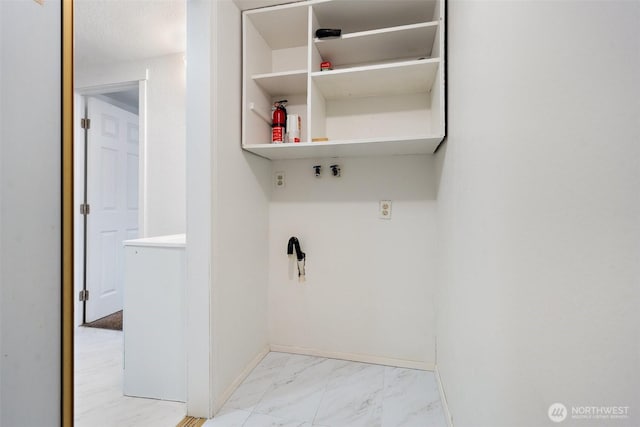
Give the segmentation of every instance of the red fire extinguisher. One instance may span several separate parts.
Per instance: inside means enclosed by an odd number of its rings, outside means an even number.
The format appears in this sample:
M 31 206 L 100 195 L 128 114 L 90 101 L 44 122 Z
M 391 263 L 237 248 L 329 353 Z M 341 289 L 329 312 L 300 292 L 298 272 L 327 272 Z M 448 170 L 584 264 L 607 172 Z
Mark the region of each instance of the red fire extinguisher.
M 286 132 L 286 124 L 287 112 L 285 106 L 286 100 L 281 100 L 274 103 L 273 109 L 272 134 L 272 143 L 283 143 Z

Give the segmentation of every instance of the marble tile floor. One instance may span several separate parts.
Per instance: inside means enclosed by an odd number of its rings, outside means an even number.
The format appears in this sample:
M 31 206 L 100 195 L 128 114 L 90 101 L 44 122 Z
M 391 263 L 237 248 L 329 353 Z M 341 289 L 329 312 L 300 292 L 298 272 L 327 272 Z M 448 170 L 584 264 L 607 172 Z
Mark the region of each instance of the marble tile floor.
M 258 365 L 225 404 L 218 415 L 205 423 L 207 427 L 446 427 L 434 375 L 429 372 L 315 357 L 271 352 Z M 186 410 L 183 403 L 127 397 L 122 395 L 122 332 L 82 327 L 75 331 L 75 426 L 80 427 L 173 427 L 183 419 Z
M 74 414 L 74 426 L 82 427 L 174 427 L 183 419 L 186 412 L 185 403 L 128 397 L 122 395 L 123 332 L 119 331 L 80 327 L 75 331 L 75 351 L 74 380 L 75 385 Z
M 205 423 L 204 427 L 447 427 L 434 375 L 430 372 L 308 356 L 271 352 L 260 363 L 227 401 L 217 416 Z

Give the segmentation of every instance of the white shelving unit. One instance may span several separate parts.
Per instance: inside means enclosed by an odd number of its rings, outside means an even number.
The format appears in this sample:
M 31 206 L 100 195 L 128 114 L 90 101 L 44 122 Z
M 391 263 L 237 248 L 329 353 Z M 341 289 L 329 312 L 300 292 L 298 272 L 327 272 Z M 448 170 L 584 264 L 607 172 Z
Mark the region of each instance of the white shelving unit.
M 298 158 L 432 153 L 445 136 L 444 73 L 444 0 L 386 0 L 366 3 L 349 0 L 311 0 L 243 12 L 243 119 L 242 148 L 269 159 L 293 159 Z M 300 114 L 302 121 L 302 143 L 271 144 L 271 104 L 280 99 L 288 99 L 287 110 L 289 114 Z M 314 34 L 318 28 L 340 28 L 343 36 L 333 39 L 317 39 Z M 321 61 L 331 61 L 334 70 L 320 71 Z M 329 138 L 323 142 L 310 142 L 315 138 Z

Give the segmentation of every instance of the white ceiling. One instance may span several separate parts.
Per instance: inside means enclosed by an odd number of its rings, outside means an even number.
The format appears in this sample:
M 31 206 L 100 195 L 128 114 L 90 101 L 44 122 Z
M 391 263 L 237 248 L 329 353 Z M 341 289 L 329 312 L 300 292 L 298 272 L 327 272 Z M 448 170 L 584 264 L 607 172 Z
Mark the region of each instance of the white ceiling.
M 139 92 L 138 88 L 131 89 L 109 93 L 105 93 L 102 95 L 118 103 L 123 104 L 135 110 L 136 115 L 137 113 L 139 101 Z
M 74 14 L 75 36 L 75 61 L 77 66 L 129 61 L 181 52 L 186 50 L 186 0 L 75 0 Z

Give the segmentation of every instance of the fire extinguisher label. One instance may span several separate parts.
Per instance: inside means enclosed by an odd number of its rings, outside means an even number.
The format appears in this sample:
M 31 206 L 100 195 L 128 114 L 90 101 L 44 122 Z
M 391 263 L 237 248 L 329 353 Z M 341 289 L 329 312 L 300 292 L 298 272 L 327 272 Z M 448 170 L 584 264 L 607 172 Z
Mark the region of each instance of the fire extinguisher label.
M 281 143 L 284 141 L 283 137 L 283 133 L 284 127 L 278 126 L 272 128 L 272 142 L 274 143 L 279 142 L 277 143 Z

